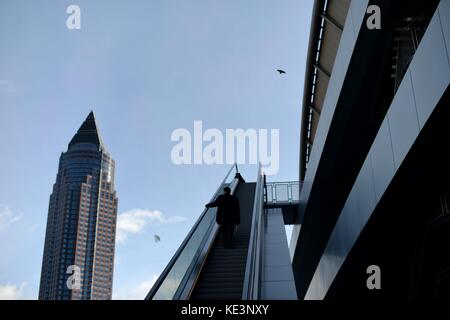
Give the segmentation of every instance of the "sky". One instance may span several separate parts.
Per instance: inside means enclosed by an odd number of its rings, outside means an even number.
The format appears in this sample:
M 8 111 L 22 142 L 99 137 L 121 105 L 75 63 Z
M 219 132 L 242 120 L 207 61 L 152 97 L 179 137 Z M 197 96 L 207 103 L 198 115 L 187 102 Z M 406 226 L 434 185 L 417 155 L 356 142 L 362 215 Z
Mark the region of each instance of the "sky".
M 143 299 L 217 189 L 230 165 L 175 165 L 170 154 L 176 142 L 170 140 L 172 132 L 183 127 L 193 133 L 194 121 L 202 121 L 204 129 L 216 128 L 223 132 L 227 129 L 279 129 L 280 170 L 267 181 L 285 181 L 298 180 L 298 168 L 301 102 L 313 0 L 226 0 L 150 0 L 144 1 L 95 0 L 48 1 L 0 0 L 0 299 L 36 299 L 38 294 L 49 197 L 56 177 L 59 157 L 90 111 L 94 111 L 104 143 L 116 162 L 115 185 L 119 200 L 117 238 L 113 290 L 113 299 Z M 69 30 L 66 25 L 67 6 L 77 4 L 81 11 L 81 30 Z M 240 165 L 240 171 L 247 181 L 256 181 L 257 165 Z M 287 73 L 281 76 L 275 69 L 284 69 Z M 161 241 L 154 242 L 154 234 L 160 235 Z

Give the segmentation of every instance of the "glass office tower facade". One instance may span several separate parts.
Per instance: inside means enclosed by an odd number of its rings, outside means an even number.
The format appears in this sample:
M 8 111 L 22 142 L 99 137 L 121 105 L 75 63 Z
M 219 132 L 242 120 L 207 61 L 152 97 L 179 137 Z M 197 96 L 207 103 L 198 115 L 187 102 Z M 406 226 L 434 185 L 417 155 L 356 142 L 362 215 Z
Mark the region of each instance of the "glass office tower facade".
M 111 299 L 112 289 L 116 225 L 118 200 L 114 188 L 114 177 L 115 163 L 107 151 L 100 137 L 93 112 L 91 112 L 70 142 L 67 151 L 61 154 L 57 176 L 50 198 L 39 294 L 39 299 L 62 300 L 104 300 Z

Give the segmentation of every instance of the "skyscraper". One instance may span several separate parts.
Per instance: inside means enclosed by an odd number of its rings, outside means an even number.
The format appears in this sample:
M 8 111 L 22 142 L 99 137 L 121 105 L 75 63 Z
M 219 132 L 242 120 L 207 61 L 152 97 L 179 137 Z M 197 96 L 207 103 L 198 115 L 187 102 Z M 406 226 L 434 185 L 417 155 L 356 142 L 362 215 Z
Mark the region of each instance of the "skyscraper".
M 68 145 L 68 150 L 60 155 L 59 167 L 52 193 L 50 197 L 42 267 L 39 294 L 39 299 L 64 300 L 111 299 L 112 289 L 117 209 L 118 201 L 114 187 L 115 162 L 106 150 L 99 133 L 93 112 L 91 112 L 81 126 Z

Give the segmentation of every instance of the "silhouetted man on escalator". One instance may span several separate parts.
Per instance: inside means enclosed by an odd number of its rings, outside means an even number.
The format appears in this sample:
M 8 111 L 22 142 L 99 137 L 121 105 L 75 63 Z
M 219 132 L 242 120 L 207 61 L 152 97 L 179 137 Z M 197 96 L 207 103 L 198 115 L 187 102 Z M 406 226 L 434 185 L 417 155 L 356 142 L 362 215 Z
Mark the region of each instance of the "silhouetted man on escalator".
M 228 249 L 231 248 L 233 235 L 235 226 L 240 224 L 240 213 L 239 200 L 235 196 L 231 195 L 231 189 L 228 187 L 224 187 L 224 194 L 218 196 L 216 200 L 206 205 L 207 208 L 218 207 L 216 217 L 216 222 L 220 227 L 220 231 L 222 234 L 223 243 L 224 247 Z

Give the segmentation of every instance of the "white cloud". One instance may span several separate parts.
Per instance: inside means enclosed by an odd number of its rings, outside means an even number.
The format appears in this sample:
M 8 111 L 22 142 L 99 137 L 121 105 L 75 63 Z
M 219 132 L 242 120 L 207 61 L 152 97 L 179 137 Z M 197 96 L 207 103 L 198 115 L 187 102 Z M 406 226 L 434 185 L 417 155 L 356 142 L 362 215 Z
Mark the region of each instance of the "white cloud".
M 117 242 L 122 243 L 126 240 L 129 234 L 136 234 L 142 231 L 146 225 L 151 224 L 159 224 L 176 223 L 180 223 L 186 221 L 186 218 L 180 216 L 166 217 L 165 218 L 164 214 L 157 210 L 152 211 L 144 209 L 133 209 L 118 215 L 117 226 L 117 236 L 116 238 Z
M 24 299 L 23 294 L 24 290 L 28 283 L 24 282 L 20 285 L 20 286 L 8 284 L 4 285 L 0 285 L 0 300 L 15 300 Z
M 9 226 L 16 222 L 20 220 L 22 216 L 21 214 L 13 214 L 11 210 L 8 206 L 0 205 L 0 231 L 6 230 Z
M 11 80 L 0 79 L 0 92 L 9 94 L 17 92 L 16 91 L 16 87 L 13 82 L 9 81 Z
M 115 299 L 124 300 L 143 300 L 146 296 L 158 278 L 159 277 L 155 274 L 150 279 L 143 281 L 140 283 L 135 287 L 127 294 L 123 294 L 119 293 L 115 298 Z
M 156 275 L 153 275 L 153 276 L 150 280 L 144 281 L 141 283 L 133 290 L 131 298 L 136 300 L 139 299 L 144 299 L 158 278 Z

